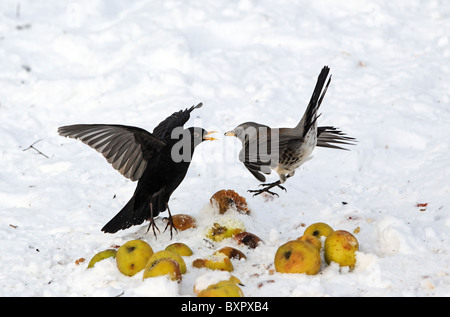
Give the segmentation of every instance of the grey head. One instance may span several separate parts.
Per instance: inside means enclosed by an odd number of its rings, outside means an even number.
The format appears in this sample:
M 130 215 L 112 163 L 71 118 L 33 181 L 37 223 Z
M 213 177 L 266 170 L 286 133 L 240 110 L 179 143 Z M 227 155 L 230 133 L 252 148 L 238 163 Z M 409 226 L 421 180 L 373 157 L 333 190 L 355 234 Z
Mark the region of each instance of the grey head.
M 234 129 L 224 133 L 225 136 L 232 136 L 236 137 L 244 144 L 247 140 L 255 138 L 258 134 L 259 133 L 264 132 L 262 133 L 267 133 L 270 128 L 268 126 L 260 124 L 253 122 L 246 122 L 239 125 L 235 128 Z
M 265 181 L 265 177 L 260 172 L 267 174 L 271 174 L 271 168 L 276 167 L 278 161 L 279 151 L 279 129 L 272 129 L 268 126 L 252 122 L 246 122 L 239 125 L 235 128 L 225 133 L 225 136 L 234 136 L 242 142 L 242 148 L 239 154 L 239 159 L 257 179 L 263 182 Z

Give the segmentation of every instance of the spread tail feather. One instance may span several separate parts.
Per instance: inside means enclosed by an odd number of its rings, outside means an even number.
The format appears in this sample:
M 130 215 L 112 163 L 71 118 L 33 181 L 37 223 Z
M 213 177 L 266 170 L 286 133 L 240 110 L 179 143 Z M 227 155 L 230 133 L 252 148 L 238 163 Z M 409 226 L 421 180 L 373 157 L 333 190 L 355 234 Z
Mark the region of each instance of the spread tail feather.
M 326 81 L 330 70 L 328 66 L 324 66 L 319 75 L 317 81 L 316 85 L 307 108 L 302 118 L 296 128 L 301 131 L 302 135 L 305 136 L 315 124 L 318 117 L 317 112 L 321 104 L 330 83 L 331 77 Z
M 348 149 L 335 144 L 355 145 L 356 139 L 351 137 L 346 136 L 343 132 L 331 126 L 327 126 L 325 127 L 318 127 L 317 132 L 318 130 L 317 146 L 331 148 L 335 149 L 348 150 Z

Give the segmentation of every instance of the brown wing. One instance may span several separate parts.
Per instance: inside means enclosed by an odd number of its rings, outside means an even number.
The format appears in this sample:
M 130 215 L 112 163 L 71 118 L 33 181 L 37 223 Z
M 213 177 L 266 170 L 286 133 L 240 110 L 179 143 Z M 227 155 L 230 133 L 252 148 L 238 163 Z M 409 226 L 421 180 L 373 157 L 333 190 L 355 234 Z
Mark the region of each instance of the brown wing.
M 77 124 L 58 128 L 58 133 L 62 136 L 78 139 L 91 147 L 103 155 L 110 164 L 124 176 L 133 181 L 140 179 L 149 161 L 166 144 L 142 128 L 120 125 L 88 124 Z

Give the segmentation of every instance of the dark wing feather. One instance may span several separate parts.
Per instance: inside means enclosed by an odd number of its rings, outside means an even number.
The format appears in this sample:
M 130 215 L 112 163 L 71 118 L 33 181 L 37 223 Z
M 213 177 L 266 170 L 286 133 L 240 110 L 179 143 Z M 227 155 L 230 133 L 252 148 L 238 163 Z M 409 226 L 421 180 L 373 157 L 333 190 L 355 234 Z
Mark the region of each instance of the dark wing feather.
M 171 137 L 171 135 L 174 128 L 181 127 L 190 119 L 190 114 L 194 109 L 202 107 L 202 103 L 199 104 L 190 108 L 176 112 L 175 112 L 157 125 L 152 132 L 153 135 L 162 140 L 169 140 Z
M 88 124 L 78 124 L 58 128 L 58 133 L 62 136 L 78 139 L 91 147 L 103 155 L 110 164 L 124 176 L 134 181 L 138 180 L 143 174 L 148 162 L 164 145 L 166 144 L 142 128 L 120 125 Z
M 261 182 L 265 182 L 266 181 L 266 177 L 260 172 L 261 168 L 262 167 L 253 164 L 245 163 L 244 161 L 244 166 L 249 170 L 251 174 Z
M 244 163 L 245 167 L 260 181 L 263 182 L 267 179 L 260 173 L 271 174 L 271 167 L 275 167 L 277 165 L 278 157 L 278 137 L 272 139 L 272 131 L 278 132 L 278 130 L 267 127 L 267 129 L 260 131 L 260 130 L 254 135 L 246 139 L 239 154 L 239 160 Z M 273 149 L 277 152 L 272 152 Z

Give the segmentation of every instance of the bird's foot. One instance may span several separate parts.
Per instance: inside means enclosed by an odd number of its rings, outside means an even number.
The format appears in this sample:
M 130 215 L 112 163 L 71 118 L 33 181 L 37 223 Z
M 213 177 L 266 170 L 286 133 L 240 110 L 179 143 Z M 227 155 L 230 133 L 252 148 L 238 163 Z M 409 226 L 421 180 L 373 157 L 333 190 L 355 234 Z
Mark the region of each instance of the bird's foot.
M 278 181 L 274 183 L 266 183 L 258 185 L 260 186 L 265 186 L 270 189 L 271 188 L 275 187 L 276 186 L 285 191 L 286 193 L 287 191 L 287 189 L 283 186 L 280 185 L 279 181 Z
M 276 182 L 264 184 L 260 184 L 260 186 L 264 186 L 264 188 L 256 190 L 248 190 L 248 192 L 254 193 L 253 196 L 256 196 L 261 194 L 265 192 L 266 193 L 279 197 L 280 196 L 276 193 L 269 190 L 276 186 L 287 192 L 286 188 L 280 185 L 280 181 L 276 181 Z
M 269 190 L 271 188 L 267 188 L 266 186 L 266 188 L 255 190 L 248 190 L 248 192 L 253 193 L 254 193 L 253 196 L 256 196 L 261 194 L 265 192 L 266 193 L 277 196 L 278 197 L 280 196 L 276 193 Z
M 155 222 L 153 217 L 152 219 L 151 217 L 150 221 L 147 231 L 148 232 L 152 227 L 152 230 L 156 239 L 157 239 L 156 229 L 160 234 L 160 231 L 158 227 L 157 227 Z
M 172 240 L 173 234 L 173 230 L 174 228 L 176 232 L 178 232 L 177 228 L 174 225 L 173 219 L 171 214 L 170 209 L 168 205 L 168 203 L 166 203 L 166 207 L 168 212 L 169 217 L 168 215 L 167 220 L 167 224 L 164 231 L 165 232 L 169 226 L 170 228 L 170 236 Z
M 170 236 L 172 240 L 173 234 L 173 230 L 174 228 L 177 233 L 178 233 L 178 231 L 174 224 L 173 220 L 171 215 L 168 216 L 170 217 L 165 218 L 167 221 L 166 228 L 165 226 L 164 232 L 166 232 L 167 228 L 170 227 Z
M 266 193 L 279 197 L 279 195 L 277 193 L 270 191 L 270 189 L 278 185 L 275 185 L 269 184 L 269 186 L 267 186 L 261 189 L 253 190 L 248 190 L 248 192 L 253 193 L 254 193 L 253 196 L 255 196 L 259 195 L 263 193 Z

